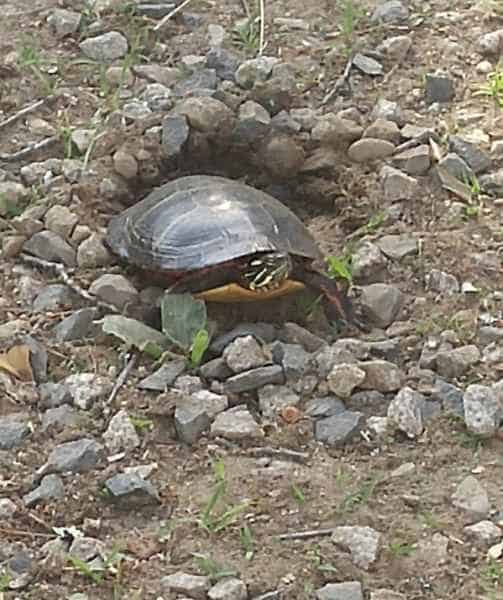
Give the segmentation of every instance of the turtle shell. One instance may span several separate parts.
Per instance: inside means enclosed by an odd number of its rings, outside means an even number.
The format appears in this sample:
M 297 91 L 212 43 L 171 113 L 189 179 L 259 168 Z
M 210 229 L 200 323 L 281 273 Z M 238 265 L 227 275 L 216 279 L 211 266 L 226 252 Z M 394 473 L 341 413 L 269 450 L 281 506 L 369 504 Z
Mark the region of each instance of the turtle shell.
M 259 252 L 277 251 L 313 260 L 321 259 L 321 254 L 313 238 L 305 226 L 285 205 L 266 193 L 236 181 L 216 176 L 197 175 L 180 178 L 169 182 L 150 193 L 141 201 L 110 220 L 106 240 L 112 251 L 128 262 L 144 269 L 159 271 L 190 271 L 213 266 Z

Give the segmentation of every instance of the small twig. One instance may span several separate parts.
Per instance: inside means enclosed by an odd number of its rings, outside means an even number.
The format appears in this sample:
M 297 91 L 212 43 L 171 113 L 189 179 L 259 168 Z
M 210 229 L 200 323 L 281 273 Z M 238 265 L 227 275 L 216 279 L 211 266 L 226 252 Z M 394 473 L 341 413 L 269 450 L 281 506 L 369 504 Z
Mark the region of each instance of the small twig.
M 321 104 L 324 105 L 334 98 L 344 87 L 348 88 L 349 92 L 351 92 L 351 88 L 349 78 L 351 69 L 353 62 L 353 57 L 351 56 L 348 60 L 342 75 L 337 80 L 333 88 L 323 99 Z
M 22 117 L 34 111 L 40 107 L 54 99 L 54 96 L 48 96 L 20 110 L 3 121 L 0 122 L 0 129 L 2 129 L 13 123 Z
M 188 5 L 191 0 L 184 0 L 184 2 L 183 2 L 162 18 L 156 26 L 154 26 L 153 31 L 157 31 L 163 27 L 169 20 L 179 12 L 187 5 Z
M 22 537 L 33 537 L 52 538 L 57 537 L 56 534 L 43 533 L 28 531 L 21 530 L 10 528 L 0 527 L 0 533 L 7 535 Z
M 17 152 L 10 154 L 0 154 L 0 161 L 7 162 L 13 162 L 18 160 L 24 158 L 34 152 L 47 147 L 59 141 L 59 136 L 55 135 L 30 145 L 22 149 Z
M 259 48 L 259 57 L 263 54 L 264 49 L 265 37 L 265 0 L 259 0 L 260 20 Z
M 309 459 L 309 454 L 284 448 L 262 447 L 255 447 L 247 450 L 246 453 L 256 457 L 274 457 L 304 463 Z
M 328 536 L 333 534 L 334 530 L 332 527 L 328 529 L 324 529 L 312 530 L 301 532 L 294 532 L 282 534 L 276 537 L 280 540 L 295 540 L 299 539 L 303 540 L 323 536 Z
M 128 360 L 125 365 L 123 369 L 117 378 L 109 397 L 107 401 L 108 406 L 109 404 L 110 406 L 115 399 L 120 389 L 125 383 L 128 377 L 135 365 L 137 361 L 138 355 L 135 353 L 133 353 Z
M 268 592 L 259 596 L 254 597 L 252 600 L 280 600 L 281 596 L 281 594 L 280 590 L 274 590 L 269 592 Z
M 82 170 L 84 173 L 87 169 L 91 154 L 98 140 L 103 137 L 106 133 L 106 131 L 102 131 L 102 132 L 93 137 L 86 151 L 83 162 Z
M 250 19 L 251 17 L 251 13 L 247 0 L 241 0 L 241 2 L 242 6 L 247 18 Z

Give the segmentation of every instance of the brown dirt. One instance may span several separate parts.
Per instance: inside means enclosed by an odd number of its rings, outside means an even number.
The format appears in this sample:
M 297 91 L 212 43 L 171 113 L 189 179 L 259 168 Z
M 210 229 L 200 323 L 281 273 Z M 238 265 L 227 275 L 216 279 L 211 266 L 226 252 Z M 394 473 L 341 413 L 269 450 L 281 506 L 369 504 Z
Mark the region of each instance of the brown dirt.
M 0 525 L 0 532 L 5 550 L 22 544 L 33 553 L 52 536 L 51 527 L 75 526 L 110 546 L 125 545 L 127 558 L 119 575 L 109 574 L 97 585 L 66 563 L 37 563 L 36 577 L 27 589 L 0 594 L 7 599 L 66 598 L 75 591 L 87 592 L 90 598 L 171 598 L 160 590 L 160 576 L 177 571 L 198 572 L 193 553 L 204 555 L 237 571 L 249 587 L 250 597 L 279 588 L 286 600 L 314 598 L 313 591 L 326 582 L 361 580 L 367 593 L 383 586 L 403 593 L 408 600 L 457 598 L 461 600 L 503 598 L 503 571 L 490 582 L 485 552 L 464 539 L 463 518 L 449 500 L 456 485 L 475 468 L 496 510 L 502 509 L 501 467 L 502 440 L 474 444 L 461 425 L 445 416 L 432 422 L 420 440 L 389 439 L 376 445 L 361 442 L 342 449 L 328 449 L 314 442 L 309 420 L 290 425 L 280 422 L 268 434 L 268 445 L 309 452 L 310 458 L 305 466 L 287 462 L 275 478 L 242 448 L 225 448 L 203 437 L 192 449 L 175 442 L 165 419 L 151 416 L 149 395 L 134 390 L 136 379 L 152 367 L 146 359 L 119 395 L 116 404 L 153 421 L 153 429 L 143 434 L 142 447 L 128 458 L 128 464 L 158 463 L 151 479 L 160 491 L 164 503 L 158 509 L 121 512 L 105 503 L 98 492 L 101 481 L 123 465 L 113 462 L 105 471 L 65 478 L 66 500 L 30 510 L 20 509 L 15 518 Z M 501 27 L 501 20 L 471 11 L 471 2 L 436 0 L 413 3 L 416 17 L 424 19 L 413 30 L 413 47 L 406 61 L 385 79 L 355 78 L 355 94 L 349 103 L 369 112 L 378 96 L 399 101 L 416 124 L 440 123 L 446 132 L 458 128 L 458 109 L 484 106 L 479 128 L 493 132 L 496 123 L 493 111 L 469 94 L 471 85 L 482 78 L 475 71 L 474 41 L 480 33 Z M 484 205 L 474 219 L 451 215 L 448 209 L 453 200 L 432 186 L 431 192 L 407 208 L 399 221 L 382 224 L 368 239 L 387 233 L 409 232 L 421 237 L 423 253 L 394 267 L 388 278 L 412 299 L 416 294 L 426 298 L 423 304 L 410 302 L 403 317 L 414 321 L 419 336 L 407 360 L 417 359 L 422 337 L 454 326 L 451 318 L 462 309 L 479 310 L 479 302 L 463 298 L 438 301 L 424 291 L 424 276 L 432 267 L 444 270 L 482 289 L 481 299 L 502 285 L 500 279 L 476 266 L 474 253 L 500 248 L 502 220 L 498 206 Z M 53 0 L 37 0 L 25 8 L 23 3 L 0 0 L 0 58 L 0 109 L 7 115 L 41 97 L 40 82 L 29 72 L 12 67 L 11 54 L 28 40 L 35 40 L 43 56 L 58 64 L 60 85 L 67 92 L 56 108 L 44 108 L 37 115 L 59 127 L 66 122 L 75 127 L 88 123 L 100 101 L 98 77 L 72 61 L 79 57 L 78 40 L 56 40 L 44 20 L 47 11 L 61 4 Z M 317 106 L 344 67 L 345 59 L 341 35 L 334 36 L 341 24 L 341 12 L 334 2 L 279 1 L 268 3 L 267 54 L 277 53 L 303 67 L 297 106 Z M 374 166 L 357 166 L 341 163 L 334 206 L 292 204 L 308 223 L 325 252 L 340 253 L 346 234 L 370 220 L 382 207 L 381 189 Z M 62 315 L 26 315 L 19 284 L 22 272 L 16 261 L 0 261 L 0 324 L 16 318 L 23 319 L 25 328 L 47 343 L 51 379 L 82 370 L 108 375 L 121 369 L 117 350 L 111 345 L 57 345 L 45 334 Z M 103 415 L 92 413 L 81 429 L 44 435 L 38 429 L 18 453 L 0 453 L 0 495 L 18 499 L 31 489 L 33 475 L 53 446 L 86 433 L 100 435 L 108 425 Z M 325 537 L 304 541 L 277 541 L 276 534 L 328 527 L 340 524 L 372 526 L 383 534 L 383 546 L 378 560 L 367 573 L 355 567 L 344 553 Z M 205 532 L 198 523 L 214 485 L 211 463 L 218 457 L 224 461 L 228 485 L 227 502 L 232 505 L 247 501 L 248 506 L 235 523 L 217 534 Z M 445 114 L 431 116 L 412 91 L 421 88 L 424 74 L 443 64 L 458 73 L 458 99 Z M 166 28 L 162 41 L 170 48 L 169 62 L 175 65 L 180 55 L 207 51 L 206 26 L 193 31 L 177 20 Z M 243 15 L 241 2 L 194 2 L 190 8 L 230 31 L 234 22 Z M 360 20 L 352 40 L 355 47 L 372 48 L 391 33 L 365 19 Z M 2 134 L 1 152 L 15 152 L 34 139 L 22 120 Z M 114 208 L 96 199 L 80 206 L 82 222 L 104 224 Z M 449 554 L 440 564 L 420 548 L 438 531 L 449 538 Z M 0 414 L 29 409 L 34 395 L 29 387 L 14 389 L 15 401 L 1 399 Z M 282 32 L 272 24 L 275 16 L 302 17 L 311 26 L 310 32 Z M 123 16 L 103 16 L 103 29 L 117 27 L 131 35 L 138 22 Z M 244 558 L 238 529 L 246 523 L 253 533 L 254 553 L 251 561 Z M 414 462 L 416 471 L 402 478 L 388 479 L 389 471 L 406 462 Z M 499 372 L 482 367 L 470 375 L 470 381 L 499 379 Z M 333 64 L 324 64 L 327 51 L 338 44 L 342 51 Z M 437 15 L 454 10 L 464 17 L 454 23 Z M 447 39 L 460 44 L 462 52 L 453 54 L 446 45 Z M 474 330 L 459 328 L 456 332 L 472 340 Z M 63 156 L 62 144 L 53 147 L 50 156 Z M 82 285 L 97 273 L 78 274 Z M 295 499 L 294 486 L 302 490 L 303 500 Z

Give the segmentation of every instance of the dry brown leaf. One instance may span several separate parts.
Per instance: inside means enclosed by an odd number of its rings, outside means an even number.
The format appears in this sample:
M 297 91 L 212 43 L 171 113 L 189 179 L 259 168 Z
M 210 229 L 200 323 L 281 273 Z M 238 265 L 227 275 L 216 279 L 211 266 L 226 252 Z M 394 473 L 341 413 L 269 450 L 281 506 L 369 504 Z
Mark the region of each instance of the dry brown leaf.
M 34 377 L 30 362 L 30 348 L 26 345 L 18 345 L 12 347 L 6 352 L 0 354 L 0 369 L 5 371 L 23 381 L 33 381 Z
M 289 424 L 295 423 L 301 420 L 303 416 L 302 412 L 294 406 L 286 406 L 281 411 L 281 416 L 284 421 Z

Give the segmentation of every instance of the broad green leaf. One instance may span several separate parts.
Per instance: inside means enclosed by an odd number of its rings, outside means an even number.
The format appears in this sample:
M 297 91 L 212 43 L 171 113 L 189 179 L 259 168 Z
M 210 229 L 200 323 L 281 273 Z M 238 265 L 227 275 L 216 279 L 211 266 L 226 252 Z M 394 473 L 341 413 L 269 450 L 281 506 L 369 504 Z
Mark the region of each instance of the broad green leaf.
M 191 362 L 193 366 L 197 366 L 200 364 L 205 352 L 209 348 L 210 338 L 208 331 L 204 329 L 199 330 L 194 338 L 191 349 Z
M 164 350 L 170 346 L 170 340 L 160 332 L 152 328 L 137 320 L 119 315 L 108 315 L 103 318 L 102 327 L 104 334 L 113 335 L 120 339 L 128 345 L 133 346 L 155 359 L 159 358 Z
M 326 259 L 330 276 L 335 278 L 336 277 L 344 279 L 351 282 L 352 278 L 352 274 L 347 260 L 341 259 L 334 256 L 328 256 Z
M 161 305 L 161 309 L 162 331 L 171 341 L 186 352 L 190 350 L 197 335 L 201 330 L 206 329 L 207 317 L 206 307 L 204 301 L 195 299 L 189 294 L 172 294 L 166 293 L 163 298 Z

